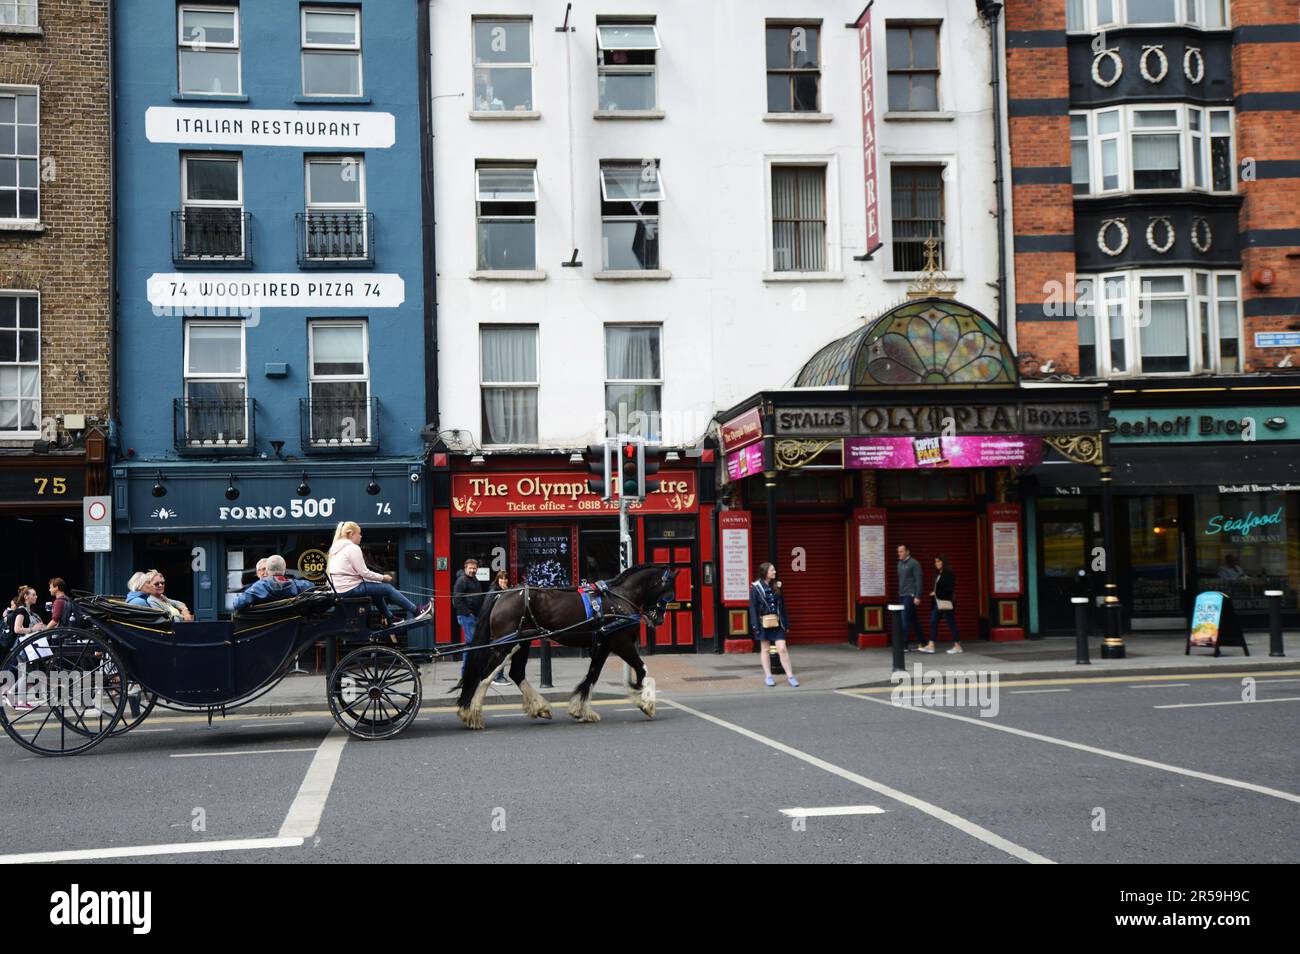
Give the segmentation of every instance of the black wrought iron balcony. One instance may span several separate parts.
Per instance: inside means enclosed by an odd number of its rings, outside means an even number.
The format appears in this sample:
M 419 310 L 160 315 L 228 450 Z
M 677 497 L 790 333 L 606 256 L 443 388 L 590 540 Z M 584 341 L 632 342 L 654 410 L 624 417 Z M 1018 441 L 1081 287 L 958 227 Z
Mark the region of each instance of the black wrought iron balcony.
M 253 263 L 252 246 L 252 214 L 239 209 L 223 208 L 190 207 L 171 212 L 172 259 L 175 264 L 190 266 L 225 267 L 250 267 Z
M 300 429 L 303 454 L 369 453 L 379 450 L 379 400 L 375 398 L 343 399 L 300 399 Z
M 178 452 L 189 455 L 240 455 L 253 453 L 255 442 L 255 415 L 256 403 L 254 399 L 232 400 L 178 399 L 174 400 L 173 427 L 174 445 Z
M 369 212 L 331 211 L 309 211 L 295 214 L 298 248 L 298 265 L 303 268 L 372 267 L 375 259 L 374 236 L 374 214 Z

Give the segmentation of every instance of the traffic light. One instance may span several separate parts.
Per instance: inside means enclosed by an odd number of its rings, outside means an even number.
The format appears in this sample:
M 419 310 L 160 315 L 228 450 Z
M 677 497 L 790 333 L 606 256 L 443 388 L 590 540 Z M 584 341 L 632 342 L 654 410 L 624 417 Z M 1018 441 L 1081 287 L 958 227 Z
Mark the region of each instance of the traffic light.
M 630 442 L 618 444 L 619 473 L 618 477 L 621 496 L 630 499 L 640 499 L 643 495 L 640 489 L 643 478 L 640 473 L 641 465 L 643 461 L 643 444 Z
M 640 479 L 642 497 L 660 490 L 660 481 L 648 479 L 659 471 L 660 463 L 659 452 L 641 446 L 642 454 L 642 463 Z
M 590 492 L 598 495 L 604 500 L 610 500 L 613 494 L 613 488 L 610 481 L 611 475 L 611 446 L 607 443 L 588 445 L 587 449 L 586 460 L 589 473 L 596 475 L 595 479 L 589 478 L 587 482 L 587 486 Z

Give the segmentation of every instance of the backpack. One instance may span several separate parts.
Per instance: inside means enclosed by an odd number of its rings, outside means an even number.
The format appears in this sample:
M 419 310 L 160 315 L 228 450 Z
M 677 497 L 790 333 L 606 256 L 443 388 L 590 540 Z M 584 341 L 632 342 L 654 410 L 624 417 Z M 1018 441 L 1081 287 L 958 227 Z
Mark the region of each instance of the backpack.
M 63 610 L 60 618 L 59 627 L 65 626 L 84 629 L 88 627 L 88 619 L 85 614 L 80 611 L 73 600 L 65 595 L 58 598 L 63 604 Z
M 14 636 L 13 623 L 13 619 L 16 613 L 16 608 L 10 607 L 5 609 L 3 616 L 3 624 L 0 628 L 0 651 L 7 651 L 13 643 Z

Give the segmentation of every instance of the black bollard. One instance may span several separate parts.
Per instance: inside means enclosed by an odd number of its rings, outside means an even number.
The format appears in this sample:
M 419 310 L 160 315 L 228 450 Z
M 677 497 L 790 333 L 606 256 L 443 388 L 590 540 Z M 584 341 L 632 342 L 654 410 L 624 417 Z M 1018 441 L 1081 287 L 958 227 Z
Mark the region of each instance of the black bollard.
M 540 654 L 540 688 L 546 689 L 553 688 L 550 640 L 544 637 L 541 639 Z
M 1265 595 L 1269 601 L 1270 657 L 1284 657 L 1282 625 L 1282 590 L 1266 590 Z
M 1076 664 L 1090 664 L 1087 624 L 1087 605 L 1090 600 L 1086 597 L 1072 597 L 1071 602 L 1074 608 L 1076 639 Z
M 905 671 L 903 632 L 902 623 L 902 604 L 889 604 L 888 608 L 892 616 L 892 663 L 893 671 L 898 672 Z

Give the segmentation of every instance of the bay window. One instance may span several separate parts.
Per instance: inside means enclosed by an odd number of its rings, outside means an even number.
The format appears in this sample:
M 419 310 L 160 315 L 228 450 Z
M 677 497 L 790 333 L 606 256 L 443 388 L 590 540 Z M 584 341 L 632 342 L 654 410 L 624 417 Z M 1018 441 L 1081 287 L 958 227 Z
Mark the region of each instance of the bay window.
M 1223 29 L 1229 27 L 1229 0 L 1066 0 L 1067 28 L 1070 32 L 1091 32 L 1100 28 L 1120 26 L 1182 25 L 1209 29 Z
M 1187 190 L 1227 193 L 1235 191 L 1234 173 L 1233 110 L 1226 108 L 1206 108 L 1176 104 L 1168 106 L 1129 106 L 1071 113 L 1072 179 L 1076 196 L 1134 191 Z
M 1075 298 L 1081 375 L 1103 377 L 1139 374 L 1235 373 L 1239 371 L 1240 300 L 1238 273 L 1166 270 L 1080 276 L 1076 277 Z

